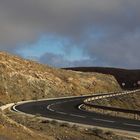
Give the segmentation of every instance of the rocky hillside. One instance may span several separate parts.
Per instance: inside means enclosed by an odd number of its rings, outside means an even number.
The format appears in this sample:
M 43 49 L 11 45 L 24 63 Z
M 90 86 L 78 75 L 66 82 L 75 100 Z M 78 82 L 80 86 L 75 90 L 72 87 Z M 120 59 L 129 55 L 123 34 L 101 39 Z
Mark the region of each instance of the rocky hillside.
M 112 91 L 121 90 L 119 85 L 113 76 L 109 75 L 102 74 L 96 73 L 87 73 L 68 71 L 65 70 L 52 68 L 46 65 L 39 64 L 35 62 L 27 60 L 25 60 L 19 57 L 15 56 L 9 54 L 4 52 L 0 52 L 0 104 L 2 104 L 8 102 L 14 102 L 22 100 L 34 99 L 50 97 L 66 96 L 75 95 L 87 94 L 97 92 L 101 92 Z
M 140 69 L 132 70 L 125 69 L 115 68 L 98 67 L 97 67 L 78 67 L 74 68 L 67 68 L 65 69 L 77 71 L 88 72 L 95 72 L 100 73 L 113 75 L 116 79 L 120 85 L 123 89 L 133 89 L 140 88 L 140 85 L 138 81 L 140 80 Z M 125 83 L 125 85 L 122 85 L 122 83 Z

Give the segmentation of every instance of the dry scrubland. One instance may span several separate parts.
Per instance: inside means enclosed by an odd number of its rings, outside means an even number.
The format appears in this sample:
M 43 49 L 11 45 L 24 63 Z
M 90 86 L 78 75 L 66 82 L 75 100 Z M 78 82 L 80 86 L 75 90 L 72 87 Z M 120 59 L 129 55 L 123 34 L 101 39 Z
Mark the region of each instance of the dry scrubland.
M 53 68 L 39 64 L 38 63 L 22 59 L 16 56 L 13 56 L 3 52 L 0 52 L 0 105 L 11 102 L 15 102 L 24 100 L 53 97 L 65 96 L 87 94 L 97 92 L 101 92 L 121 90 L 117 82 L 113 76 L 95 73 L 85 73 L 69 71 L 62 70 Z M 12 113 L 11 112 L 5 115 L 3 112 L 0 112 L 0 139 L 5 140 L 26 140 L 24 139 L 31 140 L 92 140 L 90 139 L 99 140 L 133 140 L 132 138 L 128 138 L 115 135 L 110 132 L 105 132 L 101 130 L 95 129 L 88 129 L 80 128 L 76 126 L 72 126 L 72 127 L 67 124 L 59 124 L 54 121 L 50 122 L 46 122 L 39 120 L 35 117 L 36 118 L 30 118 Z
M 36 115 L 36 117 L 28 117 L 15 114 L 16 113 L 7 112 L 6 115 L 13 120 L 27 127 L 33 132 L 34 132 L 35 136 L 33 137 L 30 136 L 32 133 L 31 134 L 28 132 L 26 137 L 30 137 L 27 139 L 32 139 L 36 136 L 35 140 L 39 139 L 42 140 L 81 140 L 136 140 L 135 138 L 125 137 L 126 136 L 117 135 L 114 133 L 110 131 L 98 129 L 96 128 L 90 128 L 88 129 L 83 127 L 79 127 L 75 125 L 71 125 L 66 123 L 61 123 L 61 124 L 54 120 L 50 121 L 40 120 L 37 118 L 39 115 Z M 21 137 L 21 138 L 17 138 L 16 140 L 21 140 L 21 139 L 23 136 L 23 140 L 24 140 L 24 135 L 23 131 L 20 131 L 19 135 L 22 134 Z
M 35 133 L 37 132 L 33 131 L 30 129 L 20 124 L 15 121 L 14 121 L 1 112 L 0 113 L 0 140 L 55 140 L 51 137 L 47 136 L 48 137 Z
M 131 70 L 127 69 L 114 68 L 108 67 L 78 67 L 74 68 L 67 68 L 68 70 L 72 70 L 86 72 L 95 72 L 100 73 L 113 75 L 116 79 L 120 85 L 123 89 L 127 89 L 140 88 L 140 84 L 139 86 L 137 83 L 140 79 L 140 69 Z M 125 86 L 122 86 L 122 82 L 123 84 L 125 81 Z
M 10 55 L 6 53 L 0 52 L 0 104 L 1 104 L 9 102 L 14 102 L 24 100 L 52 97 L 67 96 L 73 95 L 88 94 L 95 92 L 100 92 L 113 91 L 120 90 L 120 87 L 114 77 L 110 75 L 107 75 L 95 73 L 86 73 L 69 71 L 58 69 L 52 68 L 46 65 L 42 65 L 35 62 L 30 61 L 22 59 L 18 57 Z
M 47 121 L 39 120 L 37 117 L 40 115 L 36 115 L 36 117 L 27 117 L 23 115 L 19 115 L 8 111 L 6 111 L 4 115 L 1 111 L 0 114 L 0 140 L 136 140 L 138 139 L 126 136 L 116 134 L 110 131 L 107 131 L 95 128 L 90 128 L 88 129 L 83 127 L 79 127 L 75 125 L 70 125 L 66 123 L 61 123 L 61 124 L 56 121 Z

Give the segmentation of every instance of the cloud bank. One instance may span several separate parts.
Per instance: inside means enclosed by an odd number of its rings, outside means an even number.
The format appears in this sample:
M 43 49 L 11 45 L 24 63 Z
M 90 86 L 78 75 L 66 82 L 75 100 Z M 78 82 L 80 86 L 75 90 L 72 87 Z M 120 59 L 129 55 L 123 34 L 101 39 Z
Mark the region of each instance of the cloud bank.
M 122 67 L 131 68 L 140 68 L 140 54 L 139 56 L 140 49 L 139 45 L 140 35 L 140 20 L 139 16 L 140 10 L 140 0 L 86 0 L 4 0 L 0 0 L 0 50 L 8 50 L 12 51 L 17 49 L 22 46 L 20 44 L 28 43 L 32 43 L 38 39 L 41 35 L 46 34 L 50 34 L 56 36 L 67 38 L 70 41 L 68 46 L 64 46 L 64 50 L 66 54 L 73 48 L 70 46 L 75 46 L 82 50 L 89 58 L 88 65 L 96 65 L 98 61 L 99 65 L 106 64 L 110 66 Z M 58 60 L 58 56 L 53 54 L 48 56 L 52 62 L 50 63 L 57 63 L 54 61 Z M 59 56 L 59 60 L 64 66 L 68 64 L 67 60 L 62 60 L 63 56 Z M 78 63 L 73 62 L 69 65 L 86 65 L 85 61 Z M 43 58 L 47 54 L 46 51 L 40 59 L 41 63 Z M 51 59 L 53 56 L 54 60 Z M 95 61 L 95 57 L 97 58 Z

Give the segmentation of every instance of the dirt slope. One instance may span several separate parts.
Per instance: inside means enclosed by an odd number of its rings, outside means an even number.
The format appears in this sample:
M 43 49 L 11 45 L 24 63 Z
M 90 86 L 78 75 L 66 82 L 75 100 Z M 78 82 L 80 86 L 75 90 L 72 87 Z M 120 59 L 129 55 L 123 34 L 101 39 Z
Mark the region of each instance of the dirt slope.
M 50 97 L 67 96 L 74 95 L 87 94 L 95 92 L 100 92 L 120 90 L 120 86 L 119 85 L 113 76 L 109 75 L 102 74 L 96 73 L 87 73 L 68 71 L 59 69 L 55 69 L 50 67 L 46 65 L 42 65 L 32 61 L 25 60 L 19 57 L 15 56 L 2 52 L 0 52 L 0 104 L 2 104 L 6 102 L 14 102 L 22 100 L 26 100 L 33 99 Z

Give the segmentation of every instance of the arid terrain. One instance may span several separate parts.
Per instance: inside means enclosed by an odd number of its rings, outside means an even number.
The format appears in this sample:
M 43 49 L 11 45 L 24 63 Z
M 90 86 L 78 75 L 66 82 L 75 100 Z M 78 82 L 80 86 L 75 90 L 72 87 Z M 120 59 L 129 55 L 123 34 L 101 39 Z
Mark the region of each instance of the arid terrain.
M 73 68 L 66 68 L 67 70 L 71 70 L 85 72 L 95 72 L 105 74 L 109 74 L 114 76 L 120 85 L 123 89 L 129 89 L 140 88 L 140 84 L 139 86 L 138 82 L 140 79 L 140 71 L 139 69 L 133 70 L 123 69 L 117 68 L 113 68 L 97 67 L 77 67 Z M 122 83 L 125 83 L 125 85 L 122 85 Z
M 52 68 L 46 65 L 39 64 L 39 63 L 23 59 L 17 56 L 14 56 L 4 52 L 0 52 L 0 105 L 8 103 L 15 102 L 23 100 L 28 100 L 32 99 L 34 100 L 44 98 L 66 96 L 87 94 L 91 94 L 99 92 L 121 91 L 120 86 L 114 76 L 110 75 L 95 73 L 90 73 L 76 72 L 59 69 Z M 35 117 L 32 118 L 16 114 L 7 110 L 6 112 L 0 112 L 0 139 L 5 140 L 26 140 L 24 139 L 33 140 L 92 140 L 90 139 L 99 140 L 136 140 L 133 138 L 129 138 L 125 136 L 121 136 L 112 132 L 94 128 L 95 129 L 87 129 L 83 127 L 79 127 L 74 125 L 72 126 L 64 123 L 60 124 L 55 121 L 42 121 Z
M 46 65 L 42 65 L 38 63 L 35 62 L 22 59 L 19 57 L 7 54 L 7 53 L 0 52 L 0 104 L 2 104 L 10 102 L 14 102 L 24 100 L 35 99 L 53 97 L 68 96 L 73 95 L 90 94 L 96 92 L 101 92 L 116 91 L 121 90 L 120 86 L 119 85 L 114 77 L 110 75 L 101 74 L 97 73 L 86 73 L 69 71 L 58 69 L 52 68 Z
M 128 109 L 133 110 L 140 110 L 140 92 L 135 92 L 137 93 L 125 95 L 114 97 L 116 98 L 109 98 L 96 101 L 95 100 L 95 104 L 106 106 L 120 108 Z
M 121 135 L 119 135 L 107 130 L 103 130 L 95 128 L 90 128 L 88 129 L 83 127 L 79 127 L 75 125 L 72 125 L 72 126 L 66 123 L 61 123 L 61 124 L 55 121 L 44 121 L 40 120 L 35 117 L 32 118 L 24 116 L 19 115 L 8 111 L 5 116 L 3 113 L 0 113 L 0 139 L 5 140 L 27 140 L 25 139 L 32 140 L 92 140 L 90 139 L 99 140 L 137 140 L 134 138 L 128 137 Z

